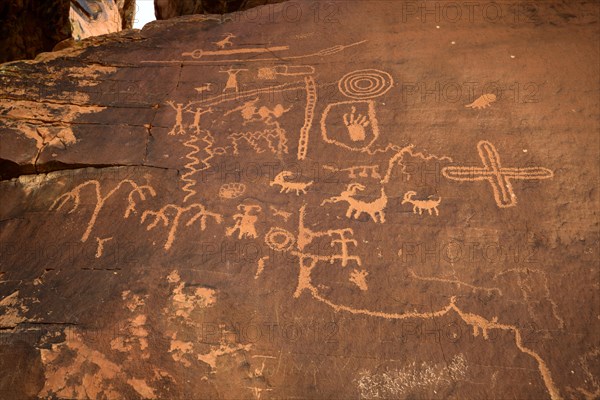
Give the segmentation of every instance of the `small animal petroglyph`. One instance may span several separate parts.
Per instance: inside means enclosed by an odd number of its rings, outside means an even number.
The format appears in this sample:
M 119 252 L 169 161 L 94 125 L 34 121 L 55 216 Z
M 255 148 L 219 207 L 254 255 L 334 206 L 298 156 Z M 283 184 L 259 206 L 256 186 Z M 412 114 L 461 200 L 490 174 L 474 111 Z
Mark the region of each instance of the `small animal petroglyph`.
M 249 205 L 241 204 L 236 208 L 243 213 L 233 214 L 233 219 L 236 221 L 233 227 L 227 228 L 226 233 L 227 236 L 232 236 L 235 231 L 238 230 L 238 239 L 247 238 L 257 238 L 257 234 L 255 225 L 258 220 L 258 216 L 252 215 L 253 211 L 257 213 L 262 211 L 262 207 L 258 205 Z
M 343 115 L 343 119 L 348 131 L 349 136 L 352 141 L 361 141 L 365 140 L 366 134 L 365 128 L 370 124 L 368 117 L 360 114 L 356 115 L 356 107 L 352 106 L 350 114 L 346 113 Z
M 241 196 L 246 190 L 246 185 L 242 183 L 225 183 L 220 187 L 219 192 L 219 197 L 226 199 L 233 199 Z
M 270 208 L 274 216 L 278 216 L 281 217 L 287 222 L 289 218 L 290 218 L 292 214 L 288 212 L 278 209 L 275 207 L 271 205 Z
M 492 94 L 484 94 L 478 98 L 471 103 L 467 105 L 465 105 L 465 107 L 473 109 L 483 109 L 489 107 L 491 103 L 495 102 L 497 98 L 496 95 Z
M 210 89 L 212 85 L 212 83 L 207 83 L 199 87 L 196 87 L 195 89 L 198 93 L 202 93 L 206 91 L 210 91 Z
M 289 182 L 284 179 L 288 178 L 294 175 L 291 171 L 282 171 L 276 176 L 275 176 L 274 180 L 270 182 L 270 186 L 278 185 L 281 186 L 280 193 L 289 193 L 294 190 L 297 194 L 295 195 L 306 194 L 308 187 L 312 185 L 314 181 L 304 182 Z
M 231 39 L 236 37 L 235 35 L 231 33 L 226 33 L 228 34 L 224 34 L 224 38 L 221 40 L 216 42 L 212 42 L 220 49 L 224 49 L 227 46 L 232 46 L 233 44 L 231 41 Z
M 431 199 L 431 195 L 428 200 L 414 200 L 413 198 L 417 193 L 413 191 L 409 191 L 405 193 L 402 204 L 411 203 L 413 206 L 413 214 L 418 212 L 420 216 L 424 210 L 428 211 L 429 215 L 432 215 L 432 211 L 435 211 L 436 216 L 439 216 L 439 212 L 438 207 L 441 201 L 441 197 L 438 197 L 438 199 Z
M 366 202 L 355 198 L 359 191 L 364 191 L 366 186 L 355 182 L 349 184 L 346 189 L 339 196 L 335 196 L 325 200 L 320 204 L 333 203 L 344 201 L 348 202 L 349 206 L 345 217 L 358 219 L 363 213 L 367 213 L 371 217 L 374 222 L 385 223 L 385 215 L 384 210 L 387 205 L 387 201 L 388 199 L 383 187 L 381 189 L 381 196 L 372 202 Z

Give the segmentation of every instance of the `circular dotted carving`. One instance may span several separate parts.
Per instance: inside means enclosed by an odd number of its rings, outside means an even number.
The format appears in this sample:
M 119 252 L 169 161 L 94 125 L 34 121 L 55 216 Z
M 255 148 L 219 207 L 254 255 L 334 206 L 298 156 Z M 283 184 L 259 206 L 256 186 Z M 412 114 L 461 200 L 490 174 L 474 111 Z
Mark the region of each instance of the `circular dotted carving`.
M 293 234 L 286 230 L 285 229 L 272 227 L 269 231 L 265 236 L 265 241 L 268 246 L 272 249 L 278 251 L 285 251 L 291 249 L 295 242 L 295 238 Z

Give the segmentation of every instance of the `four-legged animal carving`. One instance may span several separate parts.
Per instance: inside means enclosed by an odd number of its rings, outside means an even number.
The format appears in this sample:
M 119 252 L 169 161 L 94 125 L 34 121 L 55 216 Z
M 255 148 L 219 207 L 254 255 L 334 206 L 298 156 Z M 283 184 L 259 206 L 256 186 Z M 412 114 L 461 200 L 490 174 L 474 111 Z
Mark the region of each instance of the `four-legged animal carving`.
M 325 200 L 320 204 L 333 203 L 344 201 L 348 202 L 349 206 L 345 217 L 358 219 L 363 213 L 367 213 L 375 222 L 385 223 L 385 217 L 384 210 L 387 205 L 387 196 L 382 186 L 381 191 L 381 196 L 372 202 L 367 202 L 354 198 L 358 191 L 364 191 L 366 187 L 358 183 L 350 183 L 345 190 L 339 196 L 335 196 Z
M 420 216 L 424 210 L 428 211 L 429 215 L 432 215 L 432 211 L 435 211 L 436 216 L 439 216 L 439 212 L 438 207 L 441 201 L 441 197 L 435 200 L 434 199 L 422 200 L 413 200 L 413 198 L 417 193 L 413 191 L 409 191 L 405 193 L 402 204 L 409 203 L 413 204 L 413 213 L 417 214 L 417 210 Z
M 281 187 L 280 193 L 288 193 L 292 191 L 296 191 L 296 195 L 302 194 L 306 194 L 308 187 L 313 184 L 313 181 L 307 182 L 289 182 L 284 179 L 295 175 L 289 171 L 283 171 L 276 176 L 275 176 L 274 180 L 270 182 L 270 186 L 278 185 L 282 186 Z

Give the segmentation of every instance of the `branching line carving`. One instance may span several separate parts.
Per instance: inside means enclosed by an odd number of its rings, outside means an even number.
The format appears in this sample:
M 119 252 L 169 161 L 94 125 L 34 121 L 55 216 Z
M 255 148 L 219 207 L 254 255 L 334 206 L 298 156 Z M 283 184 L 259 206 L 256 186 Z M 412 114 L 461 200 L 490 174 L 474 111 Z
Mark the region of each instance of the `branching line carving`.
M 69 200 L 73 200 L 73 206 L 68 213 L 72 213 L 79 207 L 81 200 L 81 190 L 88 186 L 95 186 L 96 204 L 85 231 L 80 240 L 85 243 L 93 229 L 99 214 L 107 200 L 125 184 L 129 184 L 132 188 L 128 195 L 128 205 L 124 214 L 124 218 L 128 218 L 130 214 L 136 212 L 135 206 L 136 206 L 134 194 L 137 194 L 141 200 L 146 200 L 146 195 L 144 191 L 154 197 L 156 194 L 155 190 L 149 185 L 140 186 L 130 179 L 126 179 L 119 182 L 113 189 L 103 196 L 101 192 L 101 185 L 99 181 L 95 180 L 91 180 L 79 185 L 72 190 L 58 197 L 51 206 L 49 210 L 60 210 Z
M 195 212 L 185 225 L 189 227 L 198 220 L 200 221 L 200 230 L 203 231 L 205 230 L 208 217 L 211 217 L 219 225 L 222 221 L 222 215 L 207 211 L 204 205 L 197 202 L 186 207 L 182 207 L 174 204 L 168 204 L 157 211 L 144 211 L 141 217 L 141 223 L 145 223 L 146 219 L 152 220 L 146 228 L 149 231 L 155 228 L 160 222 L 165 227 L 170 227 L 166 241 L 164 245 L 164 250 L 169 250 L 174 242 L 180 224 L 180 220 L 184 214 L 191 211 Z M 170 210 L 175 212 L 172 218 L 168 215 L 171 214 Z

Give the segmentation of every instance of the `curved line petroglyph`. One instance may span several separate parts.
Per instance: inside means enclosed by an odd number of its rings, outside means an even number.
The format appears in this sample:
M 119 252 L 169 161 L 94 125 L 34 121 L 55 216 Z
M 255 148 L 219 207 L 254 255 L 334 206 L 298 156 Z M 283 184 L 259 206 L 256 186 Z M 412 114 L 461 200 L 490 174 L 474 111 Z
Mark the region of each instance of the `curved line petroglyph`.
M 305 204 L 299 211 L 298 239 L 295 244 L 293 234 L 283 229 L 278 229 L 277 233 L 285 238 L 285 242 L 275 241 L 271 238 L 265 237 L 265 241 L 274 251 L 285 251 L 299 258 L 298 283 L 293 297 L 299 297 L 302 293 L 307 292 L 315 299 L 329 306 L 337 312 L 346 312 L 356 315 L 362 315 L 393 320 L 416 319 L 430 319 L 447 315 L 453 310 L 465 323 L 473 328 L 473 335 L 477 337 L 481 333 L 484 340 L 489 340 L 488 331 L 494 329 L 513 332 L 515 345 L 521 352 L 530 356 L 536 361 L 540 374 L 548 392 L 553 400 L 558 400 L 562 398 L 546 363 L 538 353 L 524 346 L 521 331 L 517 326 L 499 323 L 496 316 L 490 320 L 478 315 L 464 311 L 456 305 L 457 299 L 455 295 L 451 297 L 448 305 L 436 311 L 393 313 L 356 308 L 335 303 L 322 296 L 312 283 L 311 276 L 318 263 L 323 261 L 331 263 L 341 260 L 341 265 L 346 266 L 348 261 L 352 259 L 360 265 L 360 258 L 356 256 L 349 256 L 347 250 L 347 243 L 358 245 L 356 241 L 345 237 L 346 233 L 353 234 L 352 229 L 348 229 L 333 231 L 315 232 L 305 226 Z M 336 233 L 340 234 L 342 246 L 342 254 L 331 256 L 312 254 L 304 252 L 305 246 L 311 242 L 314 237 L 331 236 Z M 283 243 L 280 245 L 273 245 L 273 243 Z

